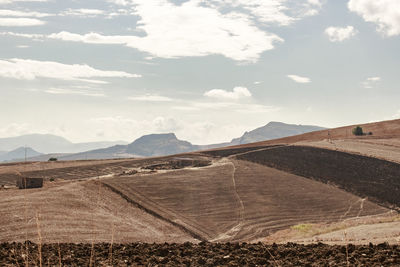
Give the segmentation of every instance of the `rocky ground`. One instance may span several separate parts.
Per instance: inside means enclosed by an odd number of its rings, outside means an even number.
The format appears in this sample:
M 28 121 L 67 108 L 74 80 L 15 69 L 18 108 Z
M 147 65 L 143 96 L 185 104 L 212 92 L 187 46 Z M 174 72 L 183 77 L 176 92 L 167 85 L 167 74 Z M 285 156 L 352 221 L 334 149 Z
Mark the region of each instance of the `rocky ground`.
M 291 243 L 280 245 L 265 245 L 261 243 L 252 244 L 246 243 L 210 243 L 202 242 L 198 244 L 189 243 L 177 244 L 148 244 L 144 243 L 116 244 L 104 243 L 92 245 L 88 244 L 51 244 L 40 247 L 35 243 L 0 243 L 0 266 L 25 266 L 28 258 L 30 266 L 79 266 L 400 266 L 400 247 L 396 245 L 391 246 L 385 243 L 374 245 L 356 246 L 350 244 L 346 246 L 331 246 L 320 243 L 308 245 L 302 245 Z

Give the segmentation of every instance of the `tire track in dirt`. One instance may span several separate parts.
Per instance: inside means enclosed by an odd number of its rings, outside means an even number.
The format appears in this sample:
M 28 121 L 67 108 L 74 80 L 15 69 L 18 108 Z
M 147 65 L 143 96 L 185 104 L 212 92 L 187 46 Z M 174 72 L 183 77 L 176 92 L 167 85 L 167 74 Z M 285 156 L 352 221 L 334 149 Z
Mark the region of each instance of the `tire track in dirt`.
M 231 239 L 235 237 L 241 229 L 244 221 L 244 213 L 245 209 L 243 201 L 240 196 L 237 189 L 235 177 L 236 170 L 236 166 L 234 162 L 228 157 L 221 160 L 222 162 L 226 162 L 233 167 L 231 177 L 232 175 L 232 182 L 234 194 L 239 206 L 238 213 L 238 217 L 237 219 L 238 223 L 233 227 L 227 231 L 223 233 L 222 233 L 215 238 L 211 240 L 212 242 L 219 241 L 226 239 Z

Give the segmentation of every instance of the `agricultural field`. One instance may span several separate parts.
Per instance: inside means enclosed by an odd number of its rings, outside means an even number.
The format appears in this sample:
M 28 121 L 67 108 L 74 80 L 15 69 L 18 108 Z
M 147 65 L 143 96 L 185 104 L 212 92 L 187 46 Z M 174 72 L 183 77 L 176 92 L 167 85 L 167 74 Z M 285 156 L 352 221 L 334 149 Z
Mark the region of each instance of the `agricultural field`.
M 25 246 L 22 242 L 29 240 L 46 248 L 48 254 L 58 242 L 63 253 L 60 257 L 65 264 L 80 265 L 74 258 L 79 254 L 92 255 L 90 259 L 79 256 L 81 263 L 90 261 L 105 265 L 109 257 L 109 247 L 115 245 L 116 262 L 123 260 L 138 265 L 151 263 L 204 265 L 203 259 L 210 258 L 209 264 L 241 264 L 240 255 L 248 254 L 248 264 L 286 264 L 291 255 L 300 251 L 305 252 L 295 260 L 303 264 L 316 259 L 304 250 L 312 251 L 316 255 L 332 252 L 332 261 L 339 265 L 345 262 L 366 264 L 371 261 L 396 265 L 400 239 L 400 218 L 398 213 L 400 202 L 400 165 L 396 160 L 398 143 L 395 138 L 387 139 L 375 135 L 375 139 L 360 138 L 334 142 L 361 148 L 357 143 L 380 148 L 381 157 L 371 149 L 369 154 L 324 145 L 327 141 L 314 140 L 289 143 L 269 142 L 154 158 L 90 161 L 7 164 L 0 167 L 0 199 L 0 242 L 14 242 L 14 252 L 21 251 L 9 259 L 21 264 L 20 254 Z M 19 190 L 15 186 L 15 179 L 22 176 L 44 178 L 44 188 Z M 36 244 L 27 244 L 33 256 L 39 248 Z M 143 245 L 137 242 L 152 243 L 179 243 L 168 245 Z M 349 243 L 355 244 L 346 255 L 342 253 Z M 178 257 L 171 257 L 170 251 L 181 251 Z M 49 262 L 57 260 L 45 254 Z M 184 251 L 191 251 L 191 261 Z M 392 256 L 382 259 L 381 253 Z M 317 245 L 318 241 L 332 246 Z M 140 256 L 131 256 L 141 250 Z M 74 249 L 78 254 L 68 254 Z M 4 243 L 2 248 L 11 249 Z M 366 249 L 370 254 L 363 256 Z

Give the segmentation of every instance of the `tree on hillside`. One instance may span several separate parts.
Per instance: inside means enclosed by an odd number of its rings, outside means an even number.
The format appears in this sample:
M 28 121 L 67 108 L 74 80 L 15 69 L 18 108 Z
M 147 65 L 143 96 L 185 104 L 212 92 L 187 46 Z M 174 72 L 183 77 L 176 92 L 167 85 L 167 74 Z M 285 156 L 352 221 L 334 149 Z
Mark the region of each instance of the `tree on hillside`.
M 365 134 L 364 133 L 362 127 L 358 126 L 354 128 L 353 127 L 352 133 L 357 136 L 361 136 Z

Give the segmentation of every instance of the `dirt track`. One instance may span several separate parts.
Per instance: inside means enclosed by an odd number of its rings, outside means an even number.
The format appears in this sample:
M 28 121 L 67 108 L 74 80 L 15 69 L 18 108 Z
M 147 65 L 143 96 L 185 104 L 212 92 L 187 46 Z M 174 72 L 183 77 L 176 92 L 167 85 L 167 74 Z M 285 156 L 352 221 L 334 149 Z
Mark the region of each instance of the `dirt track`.
M 197 245 L 188 243 L 180 244 L 113 244 L 106 243 L 97 244 L 92 248 L 90 244 L 62 244 L 44 245 L 42 249 L 43 253 L 41 259 L 44 266 L 50 265 L 54 266 L 62 264 L 64 266 L 400 266 L 400 247 L 384 244 L 365 246 L 329 246 L 320 243 L 306 246 L 289 243 L 285 245 L 265 245 L 261 243 L 254 244 L 208 243 L 201 243 Z M 0 244 L 0 266 L 24 266 L 25 262 L 22 256 L 26 253 L 24 244 Z M 39 266 L 38 245 L 29 243 L 29 257 L 30 263 Z

